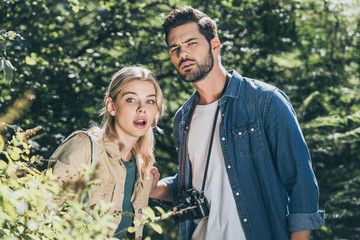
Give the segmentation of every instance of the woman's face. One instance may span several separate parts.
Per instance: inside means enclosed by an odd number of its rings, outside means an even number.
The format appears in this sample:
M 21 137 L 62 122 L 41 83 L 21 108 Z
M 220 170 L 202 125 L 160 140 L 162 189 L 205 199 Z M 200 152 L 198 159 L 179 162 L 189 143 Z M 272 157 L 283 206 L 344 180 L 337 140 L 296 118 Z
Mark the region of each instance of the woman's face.
M 118 135 L 123 141 L 132 140 L 136 140 L 145 134 L 151 126 L 155 123 L 155 119 L 158 113 L 155 85 L 149 81 L 139 80 L 134 80 L 126 83 L 123 87 L 122 91 L 116 96 L 116 100 L 114 101 L 110 98 L 107 99 L 107 109 L 110 114 L 115 117 L 115 129 Z

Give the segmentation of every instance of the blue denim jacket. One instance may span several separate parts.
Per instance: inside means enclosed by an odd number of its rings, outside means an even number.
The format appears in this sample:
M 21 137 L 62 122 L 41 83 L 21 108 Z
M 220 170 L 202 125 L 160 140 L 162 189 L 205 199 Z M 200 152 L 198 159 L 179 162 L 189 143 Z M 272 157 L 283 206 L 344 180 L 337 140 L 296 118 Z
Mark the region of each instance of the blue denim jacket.
M 239 217 L 247 239 L 265 240 L 269 239 L 278 240 L 289 239 L 291 231 L 313 230 L 321 227 L 324 223 L 324 211 L 318 211 L 318 186 L 311 165 L 311 160 L 309 152 L 290 101 L 285 94 L 278 89 L 266 83 L 242 77 L 236 71 L 230 71 L 232 77 L 226 91 L 220 100 L 220 108 L 222 119 L 219 132 L 224 161 L 235 201 Z M 195 95 L 194 93 L 175 115 L 173 132 L 180 165 L 183 147 L 184 126 Z M 180 224 L 181 235 L 183 240 L 190 240 L 196 226 L 191 220 Z M 183 188 L 188 189 L 192 187 L 192 173 L 188 153 L 186 153 Z M 174 201 L 178 198 L 179 174 L 169 177 L 165 181 L 173 191 Z

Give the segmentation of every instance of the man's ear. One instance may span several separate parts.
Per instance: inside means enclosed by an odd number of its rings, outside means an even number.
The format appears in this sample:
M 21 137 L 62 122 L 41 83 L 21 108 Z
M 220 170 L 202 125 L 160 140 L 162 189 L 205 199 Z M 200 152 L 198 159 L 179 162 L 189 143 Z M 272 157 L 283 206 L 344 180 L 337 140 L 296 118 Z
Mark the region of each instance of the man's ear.
M 115 116 L 116 114 L 114 103 L 112 99 L 113 98 L 108 97 L 106 100 L 106 109 L 108 113 L 112 116 Z
M 221 44 L 219 38 L 215 37 L 210 41 L 211 47 L 211 49 L 214 51 L 219 52 L 221 48 Z

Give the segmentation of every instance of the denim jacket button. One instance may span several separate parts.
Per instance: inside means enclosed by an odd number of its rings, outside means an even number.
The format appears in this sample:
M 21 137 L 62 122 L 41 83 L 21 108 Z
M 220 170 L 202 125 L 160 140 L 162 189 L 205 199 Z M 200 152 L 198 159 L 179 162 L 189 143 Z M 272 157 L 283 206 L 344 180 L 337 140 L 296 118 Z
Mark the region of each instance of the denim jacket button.
M 221 140 L 224 141 L 225 141 L 225 137 L 222 137 Z
M 245 222 L 247 222 L 247 219 L 245 218 L 242 220 Z
M 176 151 L 180 150 L 178 149 L 180 148 L 176 147 Z
M 251 128 L 250 131 L 253 132 L 256 130 L 253 128 Z
M 239 196 L 241 194 L 238 192 L 236 192 L 236 196 Z
M 231 167 L 231 165 L 228 165 L 227 168 L 230 169 Z
M 241 136 L 242 134 L 242 132 L 238 132 L 238 135 Z

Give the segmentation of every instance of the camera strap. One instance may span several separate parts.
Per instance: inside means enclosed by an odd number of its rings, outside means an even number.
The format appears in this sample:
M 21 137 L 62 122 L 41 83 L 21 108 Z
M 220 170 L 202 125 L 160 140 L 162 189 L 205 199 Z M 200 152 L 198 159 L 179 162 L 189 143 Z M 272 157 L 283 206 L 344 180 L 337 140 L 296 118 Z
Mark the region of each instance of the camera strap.
M 179 190 L 179 194 L 183 193 L 182 192 L 182 188 L 184 172 L 185 158 L 187 146 L 187 141 L 186 143 L 188 132 L 189 132 L 191 120 L 196 107 L 199 101 L 200 97 L 198 93 L 196 95 L 188 116 L 185 126 L 184 135 L 183 146 L 182 157 L 181 168 L 180 177 Z M 220 98 L 222 97 L 226 90 L 229 81 L 231 77 L 232 76 L 228 73 L 226 76 L 226 81 L 217 105 L 215 116 L 212 129 L 210 141 L 208 151 L 206 163 L 203 180 L 201 192 L 201 197 L 205 196 L 204 195 L 204 191 L 206 180 L 209 163 L 210 158 L 211 154 L 213 139 L 215 131 L 218 115 L 220 108 Z

